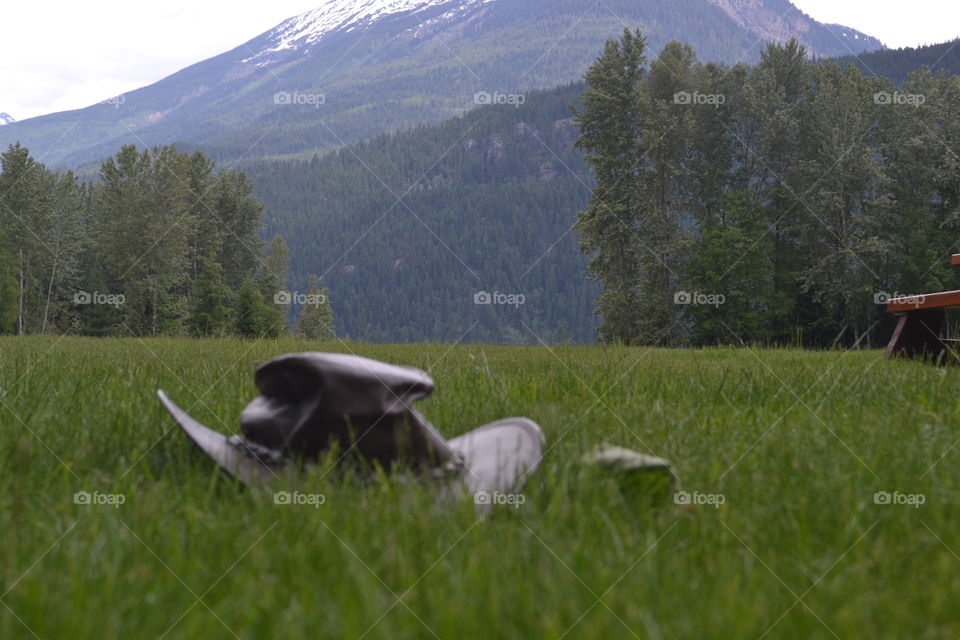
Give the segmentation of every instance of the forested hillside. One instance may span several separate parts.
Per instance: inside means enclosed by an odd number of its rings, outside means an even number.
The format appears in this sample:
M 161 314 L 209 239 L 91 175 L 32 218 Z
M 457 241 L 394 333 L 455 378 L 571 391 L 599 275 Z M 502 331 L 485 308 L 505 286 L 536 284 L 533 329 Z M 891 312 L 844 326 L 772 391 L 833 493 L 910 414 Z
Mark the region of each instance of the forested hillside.
M 585 259 L 577 252 L 575 235 L 571 231 L 575 211 L 586 203 L 591 184 L 580 154 L 571 147 L 577 135 L 568 107 L 582 90 L 582 84 L 529 94 L 521 107 L 506 105 L 481 108 L 436 127 L 421 127 L 402 134 L 382 136 L 309 161 L 257 162 L 245 165 L 260 198 L 271 204 L 265 213 L 268 236 L 278 232 L 290 242 L 292 286 L 305 286 L 307 274 L 321 275 L 321 283 L 330 289 L 340 333 L 358 339 L 384 341 L 425 340 L 457 340 L 506 342 L 589 341 L 595 336 L 592 303 L 597 291 L 584 281 Z M 522 304 L 474 304 L 475 293 L 522 296 Z
M 929 67 L 934 74 L 943 71 L 953 75 L 960 74 L 960 42 L 956 40 L 937 44 L 917 47 L 908 47 L 897 49 L 885 49 L 840 57 L 834 60 L 843 67 L 851 64 L 859 68 L 864 75 L 889 78 L 899 85 L 905 81 L 908 75 L 924 66 Z

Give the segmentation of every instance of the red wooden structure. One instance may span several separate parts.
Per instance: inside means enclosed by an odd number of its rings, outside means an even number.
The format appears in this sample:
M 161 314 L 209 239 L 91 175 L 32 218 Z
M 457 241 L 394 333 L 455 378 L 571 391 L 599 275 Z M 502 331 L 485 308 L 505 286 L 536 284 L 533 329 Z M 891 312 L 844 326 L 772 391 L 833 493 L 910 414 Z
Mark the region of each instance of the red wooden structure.
M 913 357 L 927 357 L 938 360 L 945 355 L 947 347 L 940 335 L 944 324 L 947 308 L 960 307 L 960 290 L 891 298 L 887 303 L 887 311 L 900 316 L 897 326 L 886 349 L 886 357 L 902 356 Z M 951 265 L 960 267 L 960 254 L 952 254 Z

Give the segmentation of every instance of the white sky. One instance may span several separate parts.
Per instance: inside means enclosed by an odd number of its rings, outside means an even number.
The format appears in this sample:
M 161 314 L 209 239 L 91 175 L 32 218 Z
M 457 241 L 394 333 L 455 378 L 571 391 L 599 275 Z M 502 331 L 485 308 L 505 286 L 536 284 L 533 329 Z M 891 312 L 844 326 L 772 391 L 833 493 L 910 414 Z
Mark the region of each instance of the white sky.
M 163 0 L 159 2 L 144 2 L 137 0 L 0 0 L 0 112 L 6 112 L 18 120 L 47 113 L 83 107 L 157 81 L 189 65 L 234 48 L 289 18 L 319 6 L 320 0 Z
M 156 81 L 191 64 L 236 47 L 288 18 L 319 6 L 319 0 L 165 0 L 151 4 L 127 0 L 4 0 L 0 7 L 0 110 L 20 120 L 38 115 L 86 106 Z M 960 36 L 960 0 L 793 0 L 798 7 L 821 22 L 839 22 L 879 38 L 888 46 L 897 47 L 945 41 Z
M 960 0 L 792 0 L 794 5 L 820 22 L 842 24 L 878 38 L 888 47 L 897 48 L 944 42 L 960 37 Z

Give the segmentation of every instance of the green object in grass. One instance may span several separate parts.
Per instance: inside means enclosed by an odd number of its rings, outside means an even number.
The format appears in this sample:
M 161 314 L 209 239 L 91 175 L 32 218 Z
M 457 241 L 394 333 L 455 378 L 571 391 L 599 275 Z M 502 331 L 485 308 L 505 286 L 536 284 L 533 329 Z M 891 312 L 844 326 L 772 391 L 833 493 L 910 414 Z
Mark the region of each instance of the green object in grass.
M 602 443 L 581 457 L 581 462 L 596 471 L 615 478 L 624 497 L 631 502 L 643 501 L 658 504 L 669 500 L 677 486 L 676 475 L 668 461 L 662 458 L 607 443 Z
M 670 472 L 670 463 L 665 459 L 645 454 L 619 446 L 603 443 L 586 454 L 581 458 L 582 462 L 615 472 L 654 471 Z

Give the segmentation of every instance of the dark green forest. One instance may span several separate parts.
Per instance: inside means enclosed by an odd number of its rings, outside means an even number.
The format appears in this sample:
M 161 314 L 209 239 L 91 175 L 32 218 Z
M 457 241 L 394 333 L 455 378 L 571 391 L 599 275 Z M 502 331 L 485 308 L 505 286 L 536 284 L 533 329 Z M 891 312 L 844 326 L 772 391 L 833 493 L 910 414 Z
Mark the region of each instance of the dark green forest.
M 835 62 L 844 67 L 850 64 L 857 66 L 864 75 L 884 77 L 890 79 L 899 85 L 906 81 L 909 74 L 923 67 L 928 67 L 935 73 L 943 69 L 952 74 L 960 74 L 960 46 L 957 40 L 918 47 L 906 47 L 898 49 L 884 49 L 836 58 Z
M 292 286 L 305 287 L 308 274 L 318 274 L 334 299 L 339 333 L 353 338 L 374 341 L 457 340 L 526 343 L 539 341 L 592 341 L 596 332 L 591 303 L 599 290 L 583 281 L 586 261 L 579 253 L 572 228 L 575 211 L 586 203 L 592 185 L 580 152 L 572 149 L 577 132 L 568 106 L 583 88 L 581 84 L 530 94 L 520 108 L 508 105 L 484 107 L 435 127 L 424 126 L 401 134 L 385 135 L 309 161 L 257 162 L 244 165 L 262 201 L 271 203 L 265 215 L 268 236 L 279 232 L 290 244 Z M 474 304 L 474 293 L 522 294 L 522 305 Z
M 907 64 L 898 55 L 862 54 L 867 71 L 845 61 L 813 60 L 796 44 L 768 47 L 757 66 L 702 63 L 688 46 L 672 43 L 654 60 L 633 35 L 629 56 L 624 42 L 609 44 L 582 83 L 523 94 L 523 105 L 487 105 L 441 124 L 385 135 L 304 160 L 252 160 L 238 165 L 243 171 L 217 171 L 208 155 L 162 147 L 147 151 L 126 147 L 80 180 L 70 172 L 50 172 L 16 145 L 4 153 L 0 192 L 0 331 L 24 333 L 274 335 L 285 330 L 305 335 L 332 336 L 331 300 L 338 336 L 373 341 L 589 342 L 597 338 L 635 343 L 710 344 L 737 340 L 812 345 L 875 343 L 889 335 L 892 320 L 875 301 L 875 295 L 951 289 L 955 280 L 945 260 L 957 237 L 958 92 L 949 48 L 907 51 Z M 898 86 L 887 78 L 919 62 L 938 63 L 939 72 L 915 71 Z M 122 305 L 84 303 L 78 294 L 109 296 L 123 295 Z M 274 304 L 278 290 L 296 297 L 288 304 Z M 673 304 L 677 294 L 690 294 L 692 304 Z
M 577 146 L 585 150 L 597 183 L 588 206 L 577 215 L 582 248 L 591 258 L 589 272 L 604 288 L 596 304 L 603 319 L 600 339 L 638 344 L 747 342 L 814 345 L 876 343 L 888 336 L 890 319 L 880 304 L 889 293 L 936 291 L 954 287 L 948 259 L 960 237 L 960 78 L 943 72 L 916 71 L 898 89 L 890 79 L 865 76 L 856 66 L 811 62 L 797 42 L 767 46 L 757 66 L 700 63 L 689 46 L 673 42 L 649 62 L 643 35 L 626 31 L 620 41 L 611 41 L 585 77 L 588 85 L 576 117 L 581 133 Z
M 71 171 L 53 172 L 34 159 L 26 148 L 12 144 L 0 159 L 0 333 L 141 336 L 174 335 L 217 336 L 232 334 L 250 337 L 279 336 L 284 330 L 295 292 L 286 291 L 287 247 L 279 236 L 266 248 L 260 237 L 262 205 L 254 196 L 251 184 L 243 172 L 216 171 L 213 162 L 198 151 L 189 155 L 169 146 L 140 151 L 129 145 L 100 165 L 99 181 L 80 183 Z M 322 300 L 324 311 L 301 313 L 312 338 L 333 330 L 327 292 L 312 289 L 313 299 Z

